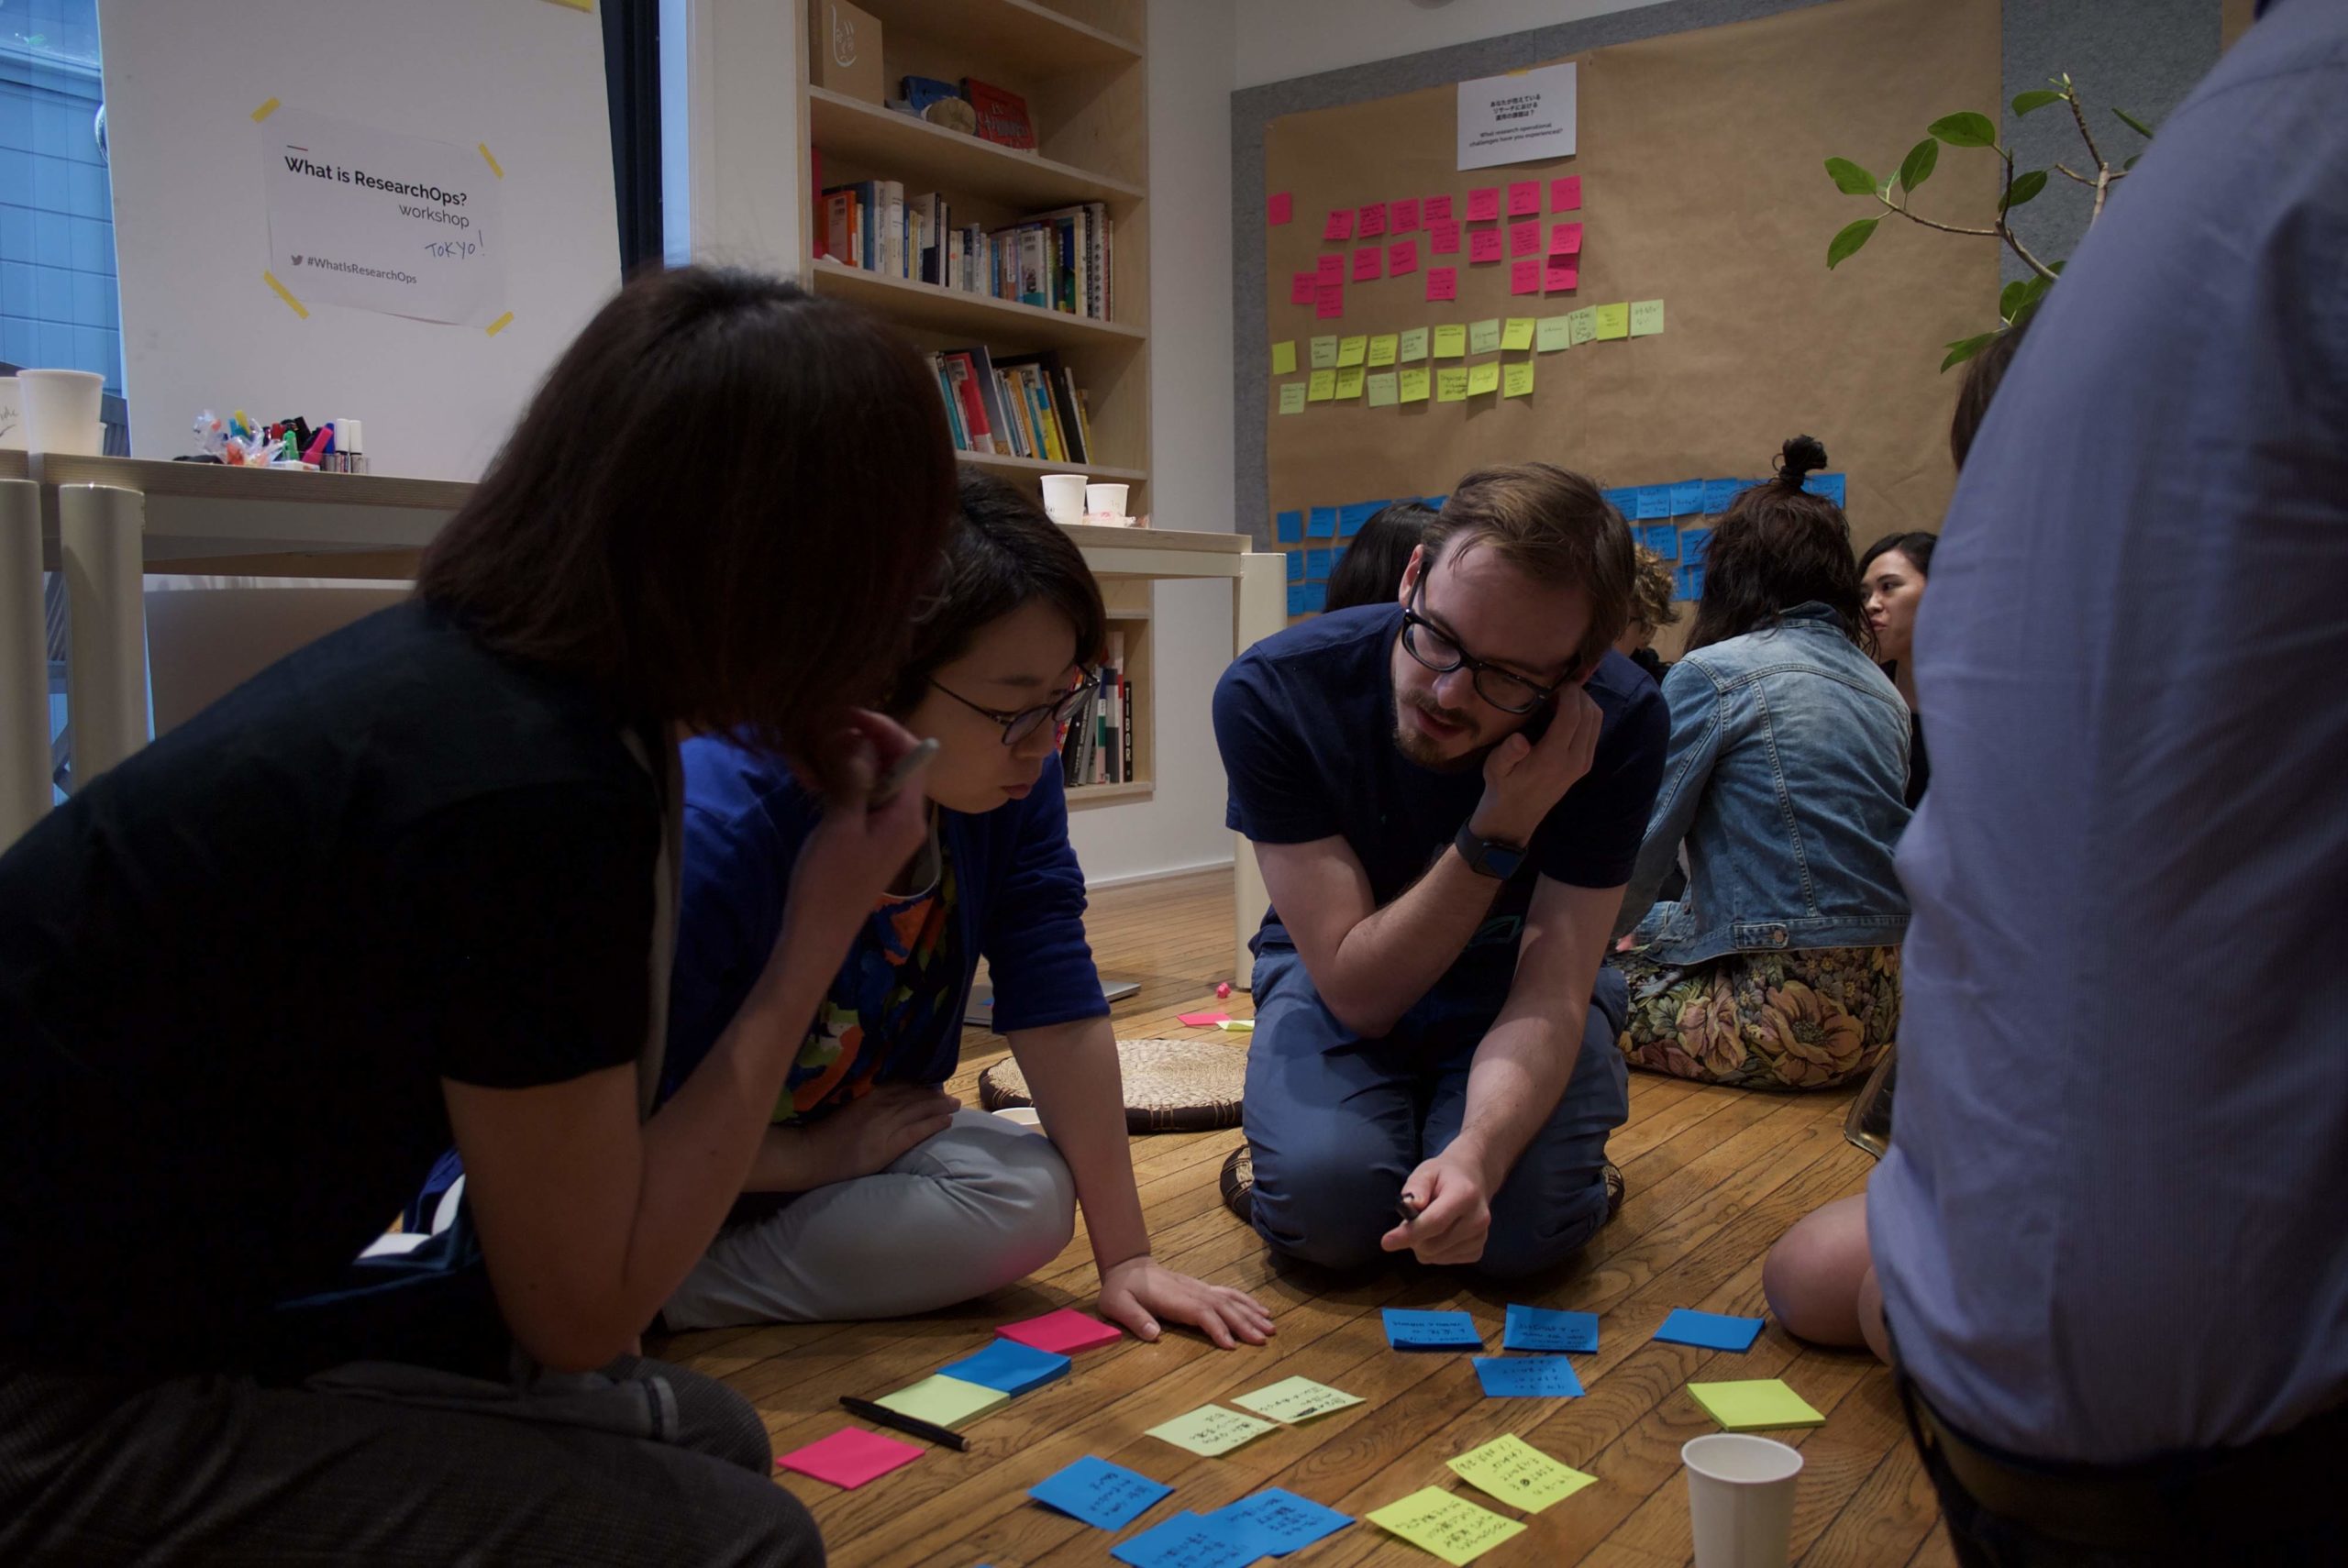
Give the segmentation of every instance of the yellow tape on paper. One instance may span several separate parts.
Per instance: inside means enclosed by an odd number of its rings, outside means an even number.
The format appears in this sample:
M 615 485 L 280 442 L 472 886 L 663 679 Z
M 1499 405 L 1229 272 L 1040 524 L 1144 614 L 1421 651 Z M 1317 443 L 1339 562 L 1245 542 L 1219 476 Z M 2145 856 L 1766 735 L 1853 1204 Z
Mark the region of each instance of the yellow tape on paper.
M 496 177 L 503 179 L 503 169 L 484 143 L 477 143 L 477 149 Z
M 507 311 L 489 324 L 484 329 L 487 336 L 493 337 L 504 329 L 514 320 L 514 312 Z
M 253 110 L 250 116 L 253 122 L 257 124 L 263 122 L 282 105 L 281 100 L 272 96 Z
M 266 268 L 261 275 L 269 287 L 302 319 L 307 319 L 310 313 L 293 293 Z

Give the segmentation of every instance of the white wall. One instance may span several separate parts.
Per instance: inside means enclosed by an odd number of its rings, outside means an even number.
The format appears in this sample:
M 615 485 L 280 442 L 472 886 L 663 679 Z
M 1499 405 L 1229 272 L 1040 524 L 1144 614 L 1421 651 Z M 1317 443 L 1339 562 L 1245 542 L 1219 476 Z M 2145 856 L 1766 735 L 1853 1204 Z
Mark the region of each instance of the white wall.
M 1242 88 L 1637 7 L 1655 0 L 1249 0 L 1238 10 L 1233 87 Z

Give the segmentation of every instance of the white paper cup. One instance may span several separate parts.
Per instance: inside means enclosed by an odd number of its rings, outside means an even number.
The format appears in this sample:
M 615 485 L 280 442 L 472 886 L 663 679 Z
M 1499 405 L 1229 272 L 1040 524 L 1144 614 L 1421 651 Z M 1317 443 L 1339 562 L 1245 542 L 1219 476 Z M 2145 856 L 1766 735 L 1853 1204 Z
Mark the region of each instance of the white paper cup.
M 14 376 L 0 377 L 0 449 L 26 449 L 27 441 L 17 381 Z
M 1045 513 L 1052 522 L 1065 525 L 1078 525 L 1085 521 L 1087 480 L 1082 474 L 1047 474 L 1040 477 Z
M 1745 1434 L 1711 1434 L 1691 1440 L 1681 1448 L 1689 1490 L 1695 1568 L 1787 1568 L 1796 1484 L 1804 1461 L 1799 1451 L 1771 1440 Z
M 1086 521 L 1123 526 L 1125 523 L 1129 487 L 1126 483 L 1089 483 L 1085 488 L 1084 502 Z
M 25 416 L 26 444 L 32 451 L 69 455 L 97 456 L 102 450 L 101 400 L 104 378 L 94 372 L 59 370 L 21 370 L 17 379 Z

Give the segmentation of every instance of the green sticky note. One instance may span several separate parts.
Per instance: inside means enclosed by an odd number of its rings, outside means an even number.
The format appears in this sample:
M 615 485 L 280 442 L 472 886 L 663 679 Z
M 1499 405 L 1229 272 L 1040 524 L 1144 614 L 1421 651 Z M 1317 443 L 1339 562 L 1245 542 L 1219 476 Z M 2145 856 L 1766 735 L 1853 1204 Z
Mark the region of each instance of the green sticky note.
M 1304 381 L 1289 381 L 1279 386 L 1278 412 L 1281 414 L 1292 414 L 1303 412 L 1307 400 L 1307 387 Z
M 1290 375 L 1294 373 L 1298 368 L 1295 340 L 1282 340 L 1272 345 L 1272 375 Z
M 940 1374 L 930 1376 L 874 1402 L 892 1411 L 951 1430 L 1009 1403 L 1010 1396 L 1000 1390 L 973 1384 Z
M 1430 395 L 1431 374 L 1426 368 L 1402 369 L 1399 373 L 1399 397 L 1401 403 L 1426 402 Z
M 1510 1433 L 1447 1461 L 1450 1468 L 1480 1491 L 1529 1513 L 1537 1513 L 1596 1482 L 1596 1477 L 1567 1466 Z
M 1484 361 L 1468 366 L 1469 381 L 1468 396 L 1483 395 L 1498 392 L 1501 382 L 1501 366 L 1496 361 Z
M 1533 318 L 1514 317 L 1505 320 L 1501 347 L 1505 351 L 1520 351 L 1533 348 L 1534 336 L 1534 322 Z
M 1205 1457 L 1213 1457 L 1229 1452 L 1260 1436 L 1278 1430 L 1278 1424 L 1212 1404 L 1146 1430 L 1147 1434 Z
M 1397 374 L 1393 372 L 1369 373 L 1366 382 L 1367 403 L 1370 408 L 1394 406 L 1399 401 Z
M 1339 368 L 1362 365 L 1365 360 L 1368 338 L 1365 335 L 1354 335 L 1342 337 L 1339 343 L 1336 364 Z
M 1633 337 L 1663 334 L 1665 330 L 1665 306 L 1662 299 L 1634 302 L 1630 304 L 1629 335 Z
M 1347 400 L 1360 397 L 1364 392 L 1365 370 L 1357 365 L 1339 369 L 1335 373 L 1335 397 L 1338 400 Z
M 1371 367 L 1390 366 L 1398 361 L 1399 334 L 1384 334 L 1371 337 L 1368 343 L 1367 364 Z
M 1398 359 L 1401 362 L 1407 363 L 1426 360 L 1429 357 L 1429 329 L 1423 326 L 1403 331 L 1400 336 Z
M 1502 395 L 1512 398 L 1531 395 L 1534 388 L 1535 371 L 1534 360 L 1527 360 L 1508 362 L 1504 365 Z
M 1468 393 L 1468 370 L 1464 367 L 1441 369 L 1437 371 L 1435 400 L 1439 403 L 1454 403 L 1465 401 Z
M 1545 353 L 1567 349 L 1570 344 L 1570 317 L 1566 314 L 1539 319 L 1536 326 L 1535 344 L 1536 351 Z
M 1596 307 L 1581 307 L 1570 313 L 1567 317 L 1573 347 L 1579 347 L 1593 341 L 1596 336 Z
M 1601 341 L 1625 338 L 1628 335 L 1629 318 L 1629 305 L 1624 302 L 1595 306 L 1595 338 Z
M 1527 1527 L 1438 1487 L 1428 1487 L 1366 1515 L 1370 1521 L 1457 1568 L 1463 1568 L 1487 1551 L 1524 1532 Z
M 1308 402 L 1330 401 L 1334 396 L 1336 373 L 1334 370 L 1317 370 L 1311 372 L 1309 381 Z
M 1364 1401 L 1360 1398 L 1301 1376 L 1293 1376 L 1235 1398 L 1233 1403 L 1263 1418 L 1289 1424 L 1296 1424 Z
M 1499 318 L 1488 318 L 1469 324 L 1469 346 L 1471 353 L 1481 354 L 1498 351 L 1501 342 L 1501 324 Z
M 1334 335 L 1314 337 L 1309 339 L 1310 364 L 1312 369 L 1330 369 L 1336 365 L 1337 339 Z
M 1445 324 L 1434 326 L 1433 337 L 1433 357 L 1439 359 L 1464 358 L 1467 351 L 1468 329 L 1460 324 Z
M 1725 1430 L 1737 1431 L 1822 1426 L 1825 1419 L 1780 1379 L 1763 1379 L 1712 1383 L 1690 1383 L 1688 1391 Z

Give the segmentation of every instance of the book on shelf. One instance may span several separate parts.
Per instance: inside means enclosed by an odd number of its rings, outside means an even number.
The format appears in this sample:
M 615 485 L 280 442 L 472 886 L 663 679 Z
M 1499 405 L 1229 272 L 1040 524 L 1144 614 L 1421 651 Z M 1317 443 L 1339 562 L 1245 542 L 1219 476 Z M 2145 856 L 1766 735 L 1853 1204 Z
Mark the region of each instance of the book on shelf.
M 1095 682 L 1083 706 L 1069 723 L 1062 744 L 1063 783 L 1069 789 L 1131 782 L 1134 775 L 1134 702 L 1131 680 L 1123 664 L 1125 655 L 1124 632 L 1110 631 L 1104 663 L 1091 671 Z
M 866 181 L 829 187 L 821 193 L 814 253 L 862 270 L 1093 319 L 1113 320 L 1113 224 L 1103 203 L 1082 204 L 1032 215 L 993 231 L 980 224 L 955 225 L 950 201 L 937 192 L 908 195 L 901 182 Z
M 933 352 L 928 359 L 945 401 L 958 451 L 1014 456 L 1061 464 L 1084 464 L 1092 460 L 1087 403 L 1070 371 L 1055 352 L 996 358 L 983 345 Z

